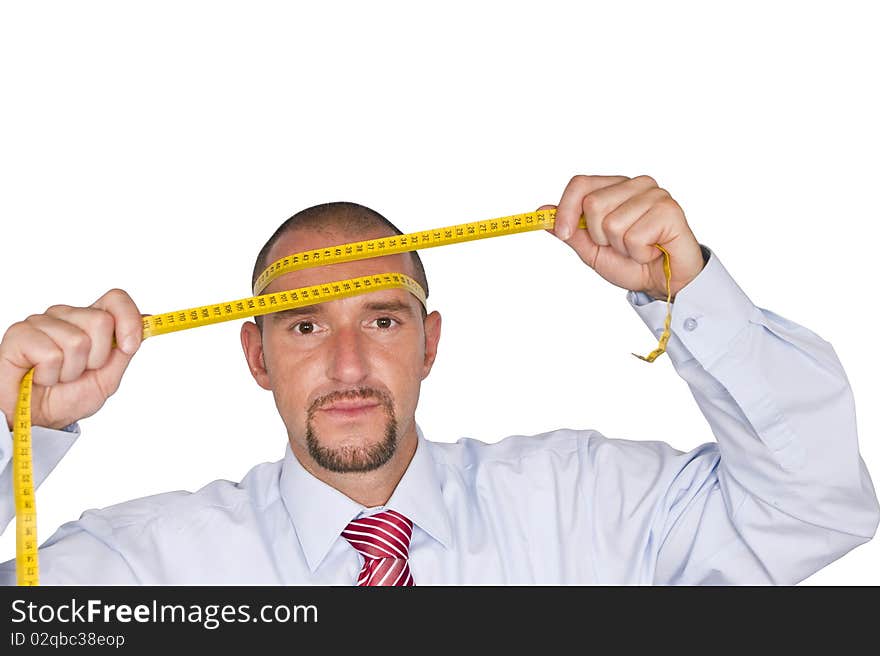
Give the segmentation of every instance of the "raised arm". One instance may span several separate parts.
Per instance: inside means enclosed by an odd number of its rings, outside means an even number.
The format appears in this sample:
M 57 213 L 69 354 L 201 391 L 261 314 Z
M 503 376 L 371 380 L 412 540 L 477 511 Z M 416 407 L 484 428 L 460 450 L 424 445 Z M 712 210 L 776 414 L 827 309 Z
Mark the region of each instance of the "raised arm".
M 74 423 L 95 413 L 116 390 L 126 369 L 142 339 L 142 315 L 126 292 L 116 289 L 109 291 L 87 308 L 57 305 L 10 326 L 0 342 L 0 407 L 5 423 L 0 429 L 0 530 L 4 529 L 14 515 L 11 474 L 12 468 L 12 419 L 21 379 L 30 368 L 35 367 L 32 400 L 32 436 L 35 484 L 40 485 L 80 433 Z M 121 348 L 113 348 L 114 337 Z

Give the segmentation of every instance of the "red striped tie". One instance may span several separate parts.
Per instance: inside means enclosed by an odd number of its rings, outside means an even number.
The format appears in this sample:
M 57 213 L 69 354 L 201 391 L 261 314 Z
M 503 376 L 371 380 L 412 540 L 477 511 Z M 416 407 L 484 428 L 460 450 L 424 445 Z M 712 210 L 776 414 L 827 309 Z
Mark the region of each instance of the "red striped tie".
M 401 514 L 393 510 L 385 510 L 370 516 L 352 520 L 341 533 L 364 558 L 364 564 L 357 581 L 357 586 L 402 586 L 415 585 L 407 559 L 413 525 L 411 521 Z

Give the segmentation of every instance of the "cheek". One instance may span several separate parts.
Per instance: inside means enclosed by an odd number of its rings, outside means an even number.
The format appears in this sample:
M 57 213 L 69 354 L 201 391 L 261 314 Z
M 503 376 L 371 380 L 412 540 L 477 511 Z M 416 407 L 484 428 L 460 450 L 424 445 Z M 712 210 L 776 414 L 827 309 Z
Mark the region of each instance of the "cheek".
M 374 370 L 375 378 L 390 389 L 401 409 L 410 411 L 415 404 L 418 397 L 424 358 L 422 349 L 407 346 L 396 349 L 389 353 L 384 354 Z
M 307 410 L 307 403 L 311 393 L 317 383 L 320 366 L 319 361 L 313 357 L 307 357 L 278 348 L 276 349 L 266 349 L 266 358 L 267 372 L 276 404 L 284 417 L 289 418 L 294 418 L 290 415 L 300 413 L 304 416 Z M 283 357 L 279 357 L 279 353 L 284 353 Z

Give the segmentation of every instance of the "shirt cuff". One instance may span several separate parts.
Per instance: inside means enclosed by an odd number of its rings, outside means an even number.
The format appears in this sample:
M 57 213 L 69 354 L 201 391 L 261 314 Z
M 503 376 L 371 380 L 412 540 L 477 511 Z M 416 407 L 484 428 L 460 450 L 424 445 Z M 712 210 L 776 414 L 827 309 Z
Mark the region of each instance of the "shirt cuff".
M 705 262 L 704 267 L 691 282 L 678 292 L 672 305 L 671 332 L 666 351 L 676 365 L 695 358 L 707 369 L 727 351 L 727 346 L 748 324 L 760 312 L 733 279 L 714 252 L 700 243 Z M 667 300 L 655 300 L 644 292 L 629 290 L 626 298 L 658 340 L 663 332 L 667 311 Z
M 37 426 L 32 426 L 31 440 L 32 456 L 35 461 L 47 456 L 53 463 L 60 459 L 73 443 L 81 434 L 81 429 L 77 421 L 61 429 L 53 429 Z M 12 460 L 13 434 L 4 421 L 0 429 L 0 472 Z

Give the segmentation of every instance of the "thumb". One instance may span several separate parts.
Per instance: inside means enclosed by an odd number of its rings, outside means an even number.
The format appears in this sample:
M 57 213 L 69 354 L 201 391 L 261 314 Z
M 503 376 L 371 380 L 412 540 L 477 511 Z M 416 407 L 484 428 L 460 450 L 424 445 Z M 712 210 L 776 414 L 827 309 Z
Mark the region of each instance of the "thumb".
M 123 376 L 129 364 L 137 351 L 131 354 L 126 354 L 121 348 L 117 347 L 112 349 L 107 361 L 103 367 L 94 371 L 95 379 L 101 389 L 108 398 L 117 391 Z
M 546 204 L 537 208 L 536 211 L 541 211 L 551 209 L 557 209 L 557 205 Z M 553 233 L 553 229 L 545 229 L 545 232 L 548 232 Z

